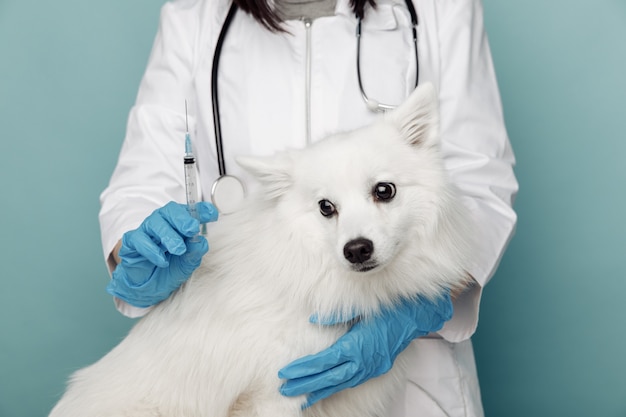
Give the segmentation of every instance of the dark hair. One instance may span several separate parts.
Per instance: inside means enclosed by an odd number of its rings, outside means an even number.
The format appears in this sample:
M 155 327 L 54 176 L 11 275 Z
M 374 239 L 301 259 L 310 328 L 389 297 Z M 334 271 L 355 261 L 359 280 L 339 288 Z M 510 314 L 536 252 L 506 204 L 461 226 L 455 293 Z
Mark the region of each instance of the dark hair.
M 282 20 L 269 5 L 267 0 L 233 0 L 234 3 L 242 10 L 250 14 L 259 22 L 271 31 L 278 32 L 283 32 L 285 29 L 281 26 Z M 358 18 L 363 18 L 365 8 L 368 4 L 372 7 L 376 7 L 375 0 L 350 0 L 351 6 L 353 11 Z

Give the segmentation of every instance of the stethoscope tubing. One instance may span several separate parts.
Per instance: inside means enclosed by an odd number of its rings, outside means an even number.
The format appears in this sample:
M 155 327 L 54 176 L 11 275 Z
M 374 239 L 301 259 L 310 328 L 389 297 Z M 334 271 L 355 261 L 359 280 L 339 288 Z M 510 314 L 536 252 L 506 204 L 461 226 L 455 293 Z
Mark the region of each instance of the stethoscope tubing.
M 223 43 L 231 23 L 238 9 L 237 5 L 233 2 L 230 7 L 219 34 L 213 57 L 211 79 L 213 119 L 214 125 L 215 142 L 219 175 L 223 176 L 227 175 L 226 170 L 223 143 L 219 105 L 218 90 L 218 76 L 219 64 Z M 376 102 L 368 98 L 364 90 L 361 77 L 360 62 L 361 19 L 359 16 L 357 24 L 357 64 L 357 79 L 361 94 L 368 107 L 374 111 L 384 111 L 393 109 L 395 106 L 388 105 Z M 411 18 L 412 32 L 416 66 L 415 87 L 417 87 L 419 80 L 419 63 L 417 41 L 418 43 L 417 34 L 418 19 L 416 10 L 411 0 L 405 0 L 406 5 Z
M 212 104 L 214 128 L 216 149 L 218 168 L 220 176 L 226 176 L 226 170 L 222 135 L 220 111 L 219 110 L 218 85 L 218 72 L 221 53 L 225 37 L 238 8 L 234 1 L 231 5 L 225 20 L 219 34 L 213 57 L 211 80 L 212 98 Z
M 357 47 L 356 59 L 357 79 L 360 93 L 366 105 L 371 111 L 378 112 L 385 112 L 393 109 L 397 106 L 381 103 L 368 97 L 366 93 L 362 82 L 360 65 L 361 57 L 361 38 L 362 32 L 361 28 L 362 24 L 362 18 L 357 15 L 357 25 L 356 29 Z M 411 18 L 412 34 L 412 39 L 416 65 L 415 79 L 415 83 L 414 87 L 416 88 L 419 82 L 419 62 L 417 41 L 417 32 L 418 20 L 416 11 L 412 2 L 412 0 L 405 0 L 405 2 Z

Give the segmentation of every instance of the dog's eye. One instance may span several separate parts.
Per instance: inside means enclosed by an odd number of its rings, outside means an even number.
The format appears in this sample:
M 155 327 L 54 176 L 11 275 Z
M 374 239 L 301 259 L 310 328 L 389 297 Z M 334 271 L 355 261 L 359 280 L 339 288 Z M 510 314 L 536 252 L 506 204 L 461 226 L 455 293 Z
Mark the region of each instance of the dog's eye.
M 381 182 L 375 185 L 373 189 L 373 195 L 376 200 L 385 202 L 390 200 L 394 198 L 396 194 L 396 186 L 392 183 Z
M 336 209 L 333 203 L 332 204 L 329 200 L 323 199 L 318 202 L 321 214 L 326 217 L 329 217 L 336 213 Z

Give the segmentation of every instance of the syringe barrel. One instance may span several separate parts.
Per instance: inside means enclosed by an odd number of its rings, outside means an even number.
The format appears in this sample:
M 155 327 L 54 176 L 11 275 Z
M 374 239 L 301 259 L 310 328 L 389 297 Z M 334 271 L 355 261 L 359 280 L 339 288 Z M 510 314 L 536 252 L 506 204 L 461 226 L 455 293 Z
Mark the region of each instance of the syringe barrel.
M 184 156 L 184 163 L 185 184 L 186 192 L 186 200 L 189 212 L 194 219 L 199 220 L 199 216 L 197 211 L 196 204 L 198 201 L 198 187 L 196 169 L 195 158 L 191 156 Z M 196 235 L 192 240 L 197 239 Z
M 198 219 L 197 211 L 195 206 L 198 200 L 198 189 L 197 185 L 196 172 L 195 161 L 185 158 L 184 168 L 185 172 L 186 201 L 188 206 L 191 213 L 194 218 Z

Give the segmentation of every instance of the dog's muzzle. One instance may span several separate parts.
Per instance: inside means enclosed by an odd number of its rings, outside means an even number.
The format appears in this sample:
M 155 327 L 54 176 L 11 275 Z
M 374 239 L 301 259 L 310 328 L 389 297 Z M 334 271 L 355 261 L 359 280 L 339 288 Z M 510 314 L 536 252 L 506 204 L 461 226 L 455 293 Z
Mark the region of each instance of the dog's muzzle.
M 346 243 L 343 249 L 344 258 L 351 263 L 354 270 L 360 272 L 366 272 L 376 267 L 377 263 L 372 258 L 374 251 L 374 243 L 370 240 L 362 237 L 350 241 Z

